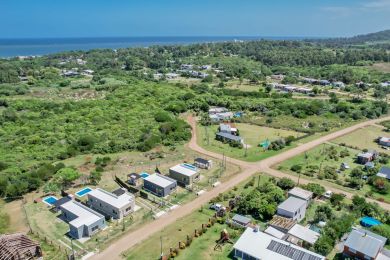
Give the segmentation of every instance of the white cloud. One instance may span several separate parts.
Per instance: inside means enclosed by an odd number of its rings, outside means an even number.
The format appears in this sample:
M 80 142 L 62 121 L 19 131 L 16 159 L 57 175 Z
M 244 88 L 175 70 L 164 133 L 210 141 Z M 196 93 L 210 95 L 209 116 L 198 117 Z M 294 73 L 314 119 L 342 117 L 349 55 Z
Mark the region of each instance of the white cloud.
M 362 9 L 363 8 L 370 9 L 377 9 L 390 8 L 390 0 L 369 0 L 361 4 Z

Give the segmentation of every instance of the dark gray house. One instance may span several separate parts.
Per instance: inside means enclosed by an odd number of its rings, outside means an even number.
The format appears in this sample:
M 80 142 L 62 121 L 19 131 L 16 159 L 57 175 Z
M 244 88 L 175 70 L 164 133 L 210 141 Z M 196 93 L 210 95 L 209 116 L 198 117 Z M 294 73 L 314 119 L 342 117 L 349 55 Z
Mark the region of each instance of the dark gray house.
M 148 177 L 144 178 L 144 184 L 143 188 L 148 191 L 160 197 L 165 197 L 172 193 L 172 192 L 176 190 L 177 185 L 177 181 L 173 179 L 163 175 L 159 174 L 155 173 L 157 174 L 149 175 Z
M 217 133 L 216 134 L 216 139 L 220 141 L 229 142 L 243 143 L 243 139 L 239 136 L 234 135 L 229 133 L 219 132 Z
M 211 160 L 207 160 L 202 158 L 196 158 L 194 161 L 194 165 L 199 168 L 204 169 L 210 169 L 212 166 L 212 162 Z
M 386 166 L 382 167 L 381 168 L 377 174 L 376 175 L 376 176 L 385 178 L 389 180 L 390 180 L 390 168 L 388 167 L 384 167 Z
M 104 228 L 106 226 L 105 217 L 91 209 L 78 202 L 72 200 L 63 204 L 59 207 L 62 213 L 62 217 L 68 222 L 70 230 L 69 234 L 74 238 L 79 239 L 85 237 L 90 237 L 99 230 Z

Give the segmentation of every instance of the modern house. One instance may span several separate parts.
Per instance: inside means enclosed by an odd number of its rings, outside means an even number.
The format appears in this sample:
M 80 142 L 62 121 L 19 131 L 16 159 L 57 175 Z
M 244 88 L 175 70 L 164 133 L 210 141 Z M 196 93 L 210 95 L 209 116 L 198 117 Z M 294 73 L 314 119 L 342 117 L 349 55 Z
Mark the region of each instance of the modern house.
M 177 181 L 177 183 L 184 186 L 191 185 L 195 182 L 199 180 L 200 176 L 200 174 L 199 169 L 195 166 L 190 164 L 182 163 L 184 164 L 179 164 L 174 166 L 169 169 L 169 176 L 173 179 Z
M 239 226 L 243 227 L 247 227 L 251 222 L 251 219 L 247 217 L 237 214 L 235 214 L 232 219 L 232 223 Z
M 106 226 L 105 217 L 91 209 L 78 202 L 72 200 L 68 202 L 61 205 L 60 209 L 62 213 L 62 217 L 68 222 L 70 230 L 69 234 L 74 238 L 79 239 L 85 237 L 90 237 L 100 229 L 102 229 Z
M 307 201 L 293 197 L 289 197 L 277 207 L 277 214 L 284 217 L 290 218 L 294 220 L 301 221 L 305 216 L 307 204 Z
M 380 137 L 378 141 L 379 144 L 386 147 L 390 147 L 390 138 L 386 137 Z
M 115 191 L 111 193 L 99 188 L 87 193 L 88 199 L 88 205 L 93 209 L 99 212 L 108 217 L 115 219 L 121 219 L 126 216 L 133 212 L 135 207 L 135 197 L 122 188 Z
M 176 190 L 177 185 L 177 181 L 173 179 L 163 175 L 157 173 L 147 176 L 144 180 L 144 184 L 143 188 L 148 191 L 160 197 L 165 197 L 172 193 L 172 192 Z
M 143 183 L 142 179 L 140 175 L 136 173 L 131 173 L 127 175 L 128 179 L 127 181 L 129 184 L 137 187 L 142 185 Z
M 243 139 L 239 136 L 234 135 L 232 134 L 220 132 L 219 132 L 217 133 L 216 134 L 216 139 L 220 141 L 227 142 L 243 143 Z
M 309 205 L 313 196 L 313 192 L 309 191 L 303 189 L 298 187 L 295 187 L 288 192 L 288 197 L 293 197 L 307 201 L 306 202 L 306 207 Z
M 354 228 L 348 236 L 344 244 L 343 254 L 351 257 L 357 259 L 367 260 L 382 259 L 388 259 L 381 253 L 387 240 L 386 238 L 366 230 Z
M 320 236 L 320 234 L 308 228 L 298 224 L 296 224 L 287 232 L 288 236 L 286 240 L 296 245 L 300 245 L 305 244 L 305 243 L 313 246 Z
M 296 260 L 300 259 L 321 260 L 325 260 L 325 257 L 305 249 L 269 235 L 265 233 L 260 231 L 256 228 L 247 227 L 245 231 L 234 245 L 234 256 L 239 259 L 248 260 L 289 260 L 293 259 Z
M 383 166 L 376 175 L 376 176 L 388 179 L 389 181 L 390 179 L 390 168 L 385 166 Z
M 211 169 L 212 165 L 212 160 L 208 160 L 201 158 L 196 158 L 194 161 L 194 165 L 199 168 L 204 169 Z
M 238 129 L 232 124 L 221 123 L 218 128 L 219 132 L 233 134 L 233 135 L 237 135 L 238 137 Z
M 0 235 L 0 260 L 18 260 L 37 259 L 41 259 L 43 255 L 41 250 L 40 244 L 30 239 L 27 235 L 20 233 L 13 234 L 4 234 Z

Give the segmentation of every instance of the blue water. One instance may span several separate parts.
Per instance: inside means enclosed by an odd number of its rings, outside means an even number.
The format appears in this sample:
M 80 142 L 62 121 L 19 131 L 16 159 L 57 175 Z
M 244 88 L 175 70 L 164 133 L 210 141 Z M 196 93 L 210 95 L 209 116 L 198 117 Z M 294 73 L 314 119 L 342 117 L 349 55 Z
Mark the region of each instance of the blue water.
M 145 179 L 146 178 L 150 175 L 149 174 L 144 172 L 145 173 L 142 173 L 140 174 L 141 178 Z
M 193 165 L 185 163 L 181 165 L 184 167 L 195 171 L 197 170 L 197 167 Z
M 52 196 L 49 197 L 45 198 L 44 201 L 49 204 L 52 205 L 58 200 L 54 197 Z
M 76 191 L 76 195 L 79 197 L 82 197 L 86 195 L 88 193 L 92 191 L 92 189 L 90 188 L 85 188 L 77 192 Z
M 72 38 L 20 39 L 0 39 L 0 57 L 28 56 L 33 55 L 37 56 L 42 55 L 68 51 L 99 49 L 115 49 L 133 47 L 145 47 L 155 45 L 191 44 L 192 43 L 218 42 L 239 40 L 243 41 L 264 39 L 273 40 L 300 40 L 304 37 L 238 37 L 231 36 L 221 37 L 214 37 L 211 36 L 207 37 L 117 37 L 95 38 Z

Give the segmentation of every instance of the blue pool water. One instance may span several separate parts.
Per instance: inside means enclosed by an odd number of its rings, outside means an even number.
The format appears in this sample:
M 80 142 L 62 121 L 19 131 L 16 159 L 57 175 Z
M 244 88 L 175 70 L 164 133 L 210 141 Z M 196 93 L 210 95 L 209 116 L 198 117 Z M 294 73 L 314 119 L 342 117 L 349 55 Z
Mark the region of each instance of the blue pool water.
M 79 197 L 82 197 L 86 195 L 88 193 L 92 191 L 92 189 L 88 187 L 86 188 L 85 188 L 77 192 L 76 191 L 76 195 Z
M 45 197 L 47 198 L 43 199 L 44 202 L 49 205 L 53 205 L 57 200 L 57 198 L 53 196 L 49 196 L 51 197 Z
M 366 227 L 370 227 L 375 226 L 383 224 L 378 220 L 377 219 L 366 216 L 366 217 L 361 218 L 360 223 L 362 226 Z
M 141 178 L 145 179 L 145 178 L 149 176 L 149 174 L 144 172 L 140 174 Z

